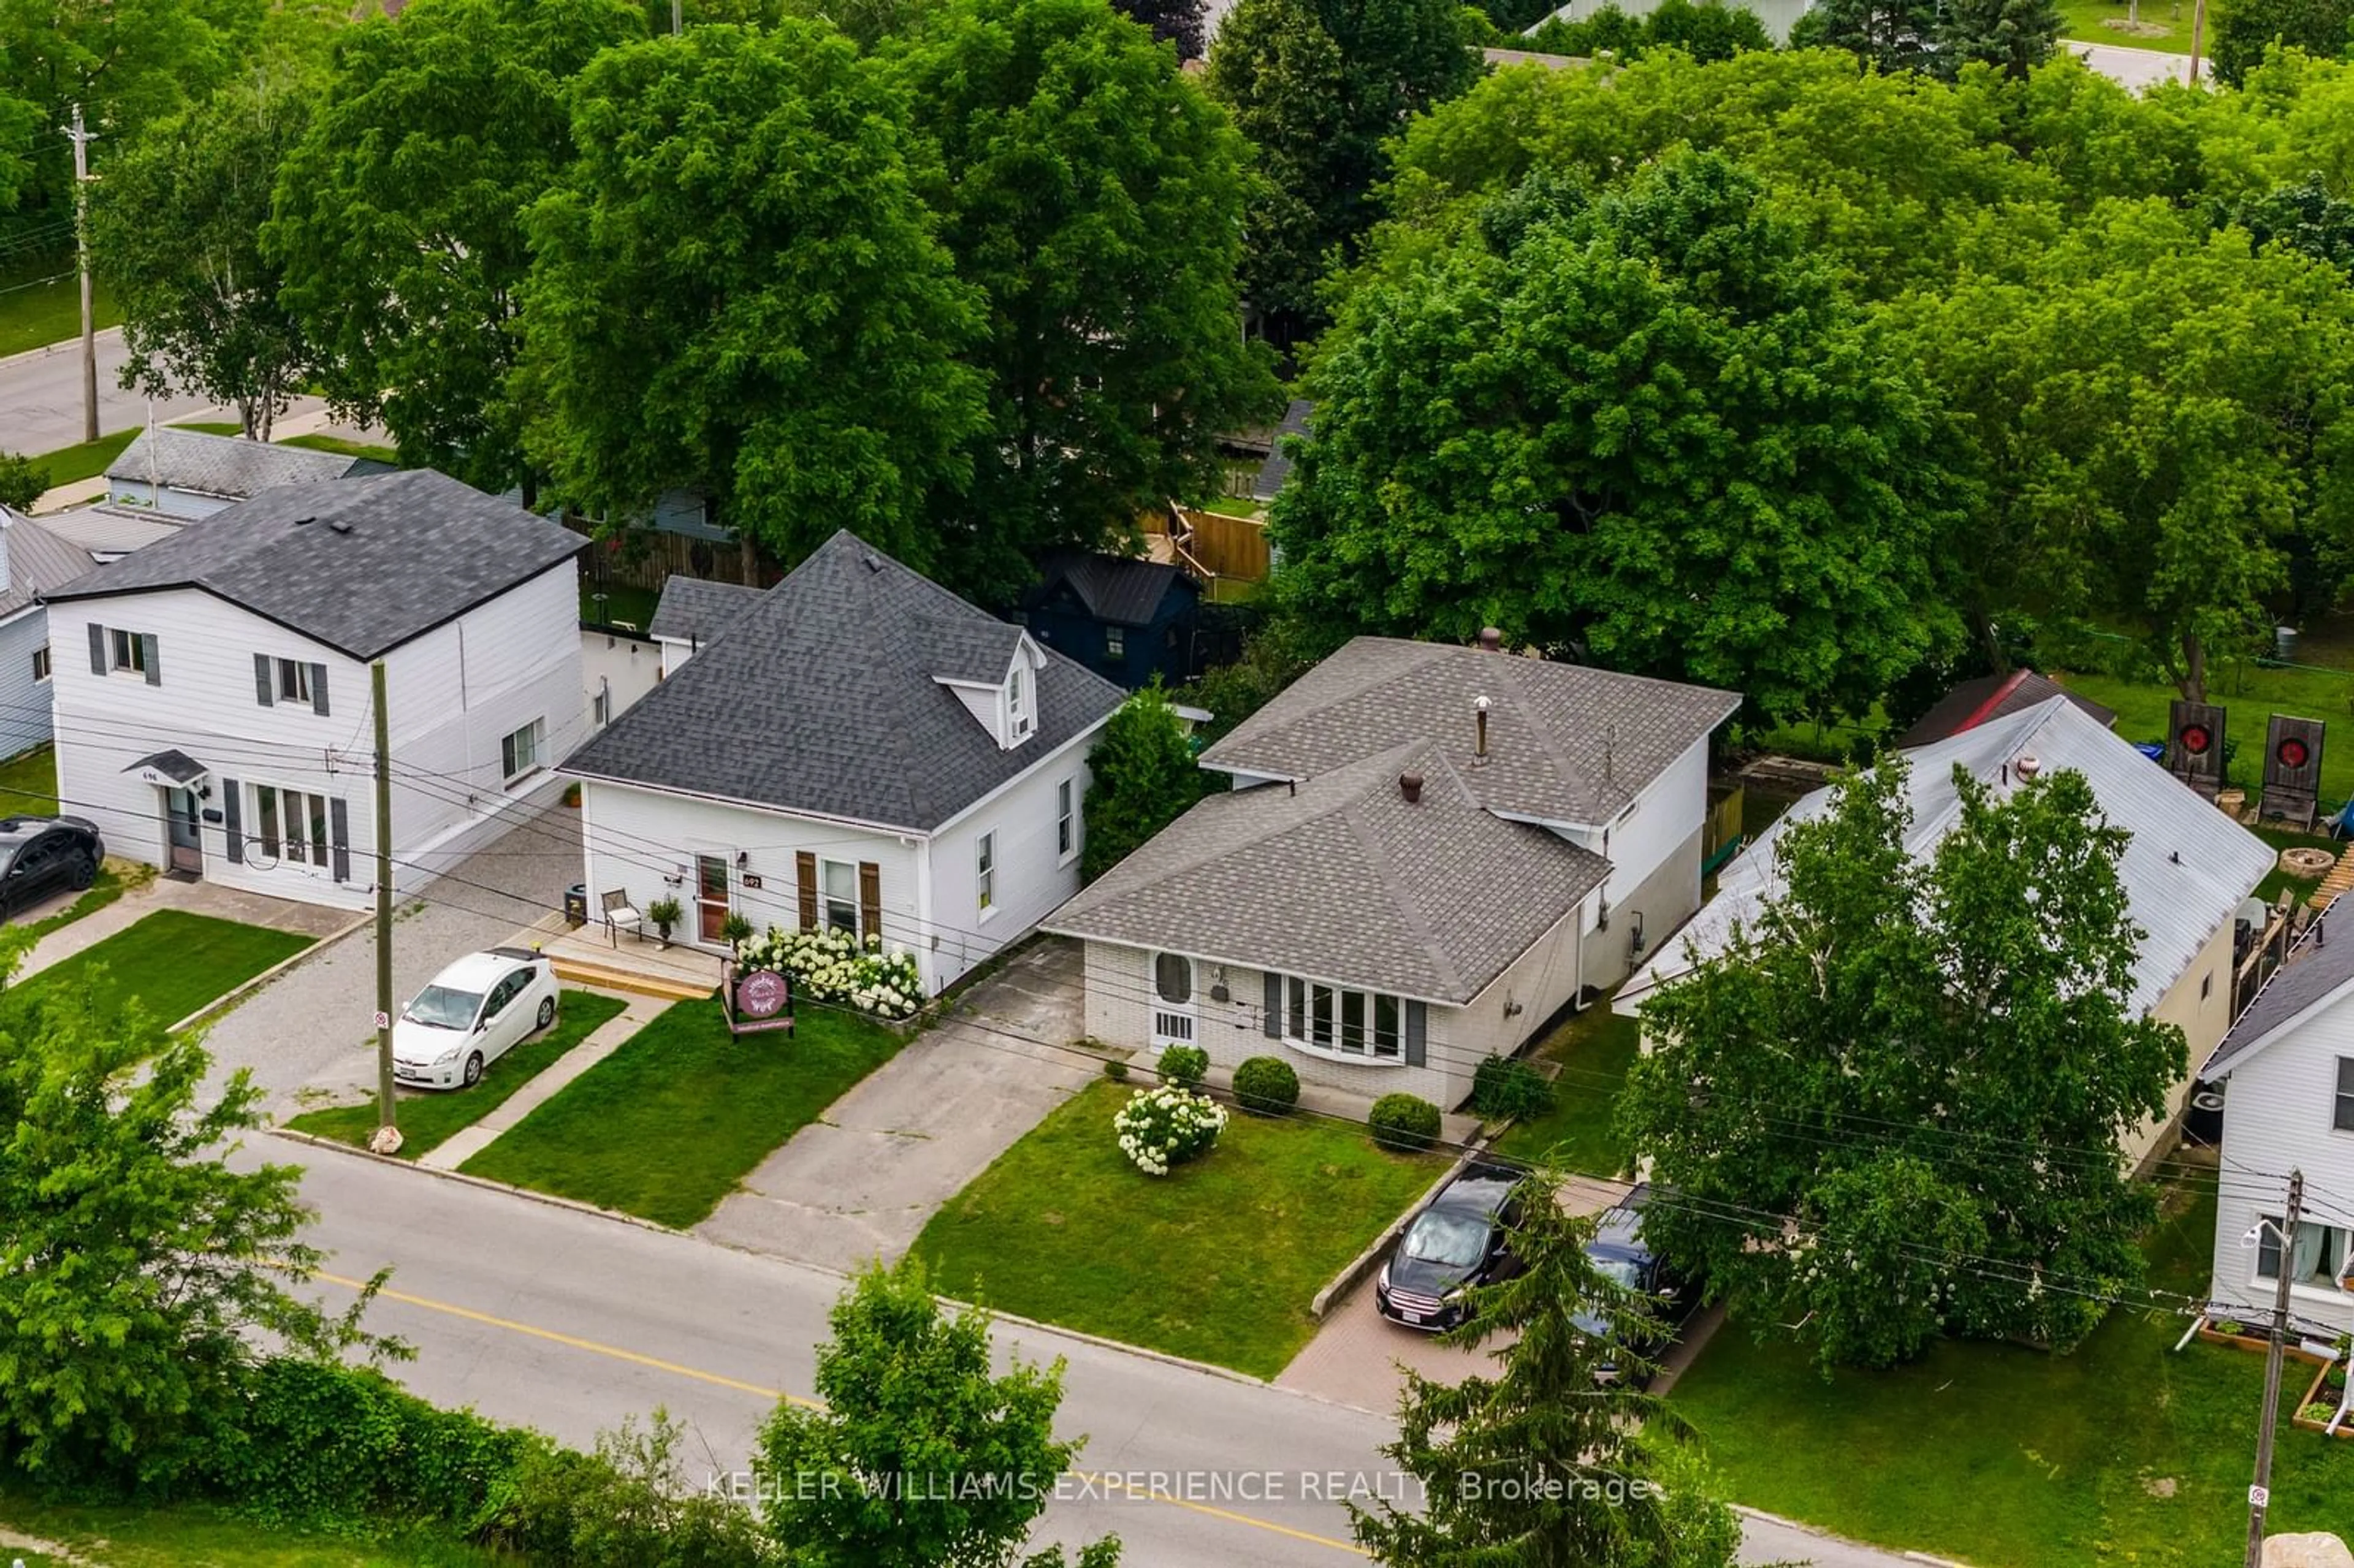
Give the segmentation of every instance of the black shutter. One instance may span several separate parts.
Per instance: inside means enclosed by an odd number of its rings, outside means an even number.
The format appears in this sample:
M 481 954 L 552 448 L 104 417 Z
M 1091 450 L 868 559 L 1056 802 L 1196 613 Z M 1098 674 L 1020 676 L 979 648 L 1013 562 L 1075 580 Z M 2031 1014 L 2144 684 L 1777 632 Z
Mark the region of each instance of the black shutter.
M 348 824 L 346 802 L 340 797 L 329 800 L 333 878 L 339 883 L 350 880 L 350 858 L 348 843 Z
M 324 716 L 330 713 L 327 684 L 327 665 L 314 662 L 310 666 L 312 698 L 314 714 Z
M 274 660 L 269 655 L 258 652 L 253 655 L 255 668 L 256 694 L 259 705 L 270 707 L 274 702 Z
M 1409 1066 L 1426 1066 L 1426 1006 L 1422 1001 L 1408 1000 L 1405 1003 L 1405 1062 Z
M 231 863 L 242 863 L 244 860 L 243 834 L 241 829 L 241 788 L 235 779 L 224 779 L 219 780 L 226 837 L 226 856 Z
M 102 675 L 109 673 L 106 630 L 102 625 L 92 621 L 88 626 L 90 662 L 93 674 Z
M 1281 1038 L 1283 1032 L 1282 1012 L 1283 1008 L 1284 977 L 1272 971 L 1263 974 L 1263 1032 L 1268 1038 Z
M 158 642 L 155 635 L 143 633 L 140 635 L 145 682 L 151 685 L 160 685 L 160 664 Z

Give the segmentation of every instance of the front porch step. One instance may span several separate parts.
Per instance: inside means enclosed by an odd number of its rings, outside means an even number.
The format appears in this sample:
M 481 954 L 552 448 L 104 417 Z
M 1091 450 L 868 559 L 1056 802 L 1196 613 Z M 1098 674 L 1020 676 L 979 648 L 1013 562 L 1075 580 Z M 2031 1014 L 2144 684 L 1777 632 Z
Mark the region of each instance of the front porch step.
M 567 957 L 549 954 L 552 970 L 559 980 L 602 989 L 631 992 L 672 1001 L 701 1000 L 711 996 L 716 987 L 709 983 L 700 985 L 632 970 L 588 963 Z

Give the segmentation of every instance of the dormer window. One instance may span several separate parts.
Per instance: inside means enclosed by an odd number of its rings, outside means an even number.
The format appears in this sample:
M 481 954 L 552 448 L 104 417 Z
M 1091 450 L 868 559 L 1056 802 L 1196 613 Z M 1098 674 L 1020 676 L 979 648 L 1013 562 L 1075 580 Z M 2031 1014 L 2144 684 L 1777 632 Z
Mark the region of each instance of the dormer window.
M 1029 689 L 1030 674 L 1025 659 L 1016 657 L 1006 690 L 1009 744 L 1020 742 L 1031 734 L 1034 725 Z

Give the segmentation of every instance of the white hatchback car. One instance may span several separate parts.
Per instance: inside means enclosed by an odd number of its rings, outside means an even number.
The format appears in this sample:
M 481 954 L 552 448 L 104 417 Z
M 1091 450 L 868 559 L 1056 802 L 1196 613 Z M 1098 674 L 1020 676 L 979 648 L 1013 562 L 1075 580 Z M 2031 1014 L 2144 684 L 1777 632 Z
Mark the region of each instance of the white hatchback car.
M 487 1065 L 526 1038 L 553 1025 L 558 1013 L 557 987 L 549 962 L 541 955 L 524 948 L 502 948 L 471 954 L 453 962 L 412 1000 L 395 1022 L 393 1043 L 395 1077 L 404 1085 L 436 1088 L 470 1087 L 478 1083 Z

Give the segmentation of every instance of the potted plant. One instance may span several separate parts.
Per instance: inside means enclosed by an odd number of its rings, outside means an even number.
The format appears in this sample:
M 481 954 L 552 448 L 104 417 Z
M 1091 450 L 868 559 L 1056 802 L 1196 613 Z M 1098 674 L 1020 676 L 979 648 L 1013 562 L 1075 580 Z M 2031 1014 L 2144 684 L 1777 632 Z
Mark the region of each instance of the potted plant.
M 749 919 L 738 912 L 732 912 L 724 918 L 721 927 L 722 938 L 727 942 L 732 953 L 738 951 L 742 943 L 753 935 L 753 926 Z
M 647 916 L 655 925 L 662 946 L 666 948 L 670 946 L 671 932 L 682 918 L 682 906 L 675 898 L 665 896 L 651 904 L 646 910 Z

